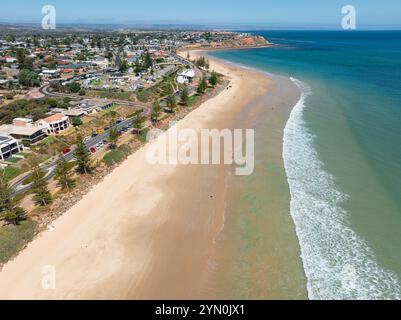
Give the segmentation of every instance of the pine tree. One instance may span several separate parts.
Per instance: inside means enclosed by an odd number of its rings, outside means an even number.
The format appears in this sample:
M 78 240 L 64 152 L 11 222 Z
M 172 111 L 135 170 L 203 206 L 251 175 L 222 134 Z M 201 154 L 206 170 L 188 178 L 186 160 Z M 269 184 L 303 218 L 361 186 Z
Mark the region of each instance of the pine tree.
M 144 62 L 145 64 L 145 68 L 148 69 L 153 66 L 153 61 L 151 56 L 149 52 L 150 51 L 146 51 Z
M 180 99 L 180 103 L 183 105 L 188 106 L 189 104 L 189 91 L 187 87 L 185 87 L 182 91 Z
M 161 113 L 161 108 L 160 104 L 158 100 L 156 100 L 153 105 L 151 116 L 151 121 L 155 123 L 157 123 L 159 120 Z
M 112 120 L 111 124 L 110 125 L 109 137 L 110 147 L 111 149 L 115 149 L 117 147 L 119 136 L 117 125 L 116 126 L 115 120 Z
M 81 135 L 78 135 L 77 140 L 77 147 L 74 153 L 74 155 L 77 161 L 78 165 L 78 171 L 82 174 L 88 174 L 91 170 L 90 162 L 91 160 L 91 156 L 85 144 Z
M 173 95 L 171 95 L 167 97 L 167 108 L 170 112 L 174 113 L 175 109 L 176 109 L 177 105 L 176 97 Z
M 213 71 L 209 80 L 209 82 L 213 87 L 217 85 L 219 81 L 219 77 L 217 73 L 214 71 Z
M 142 115 L 138 115 L 134 117 L 133 123 L 134 133 L 141 133 L 144 127 L 144 122 L 146 121 L 146 117 L 140 116 Z
M 75 184 L 75 182 L 70 176 L 68 165 L 68 163 L 63 156 L 60 156 L 59 160 L 57 162 L 56 173 L 55 177 L 58 182 L 59 186 L 64 190 L 68 190 L 73 188 Z
M 197 89 L 197 93 L 200 95 L 204 94 L 207 88 L 207 82 L 205 77 L 202 77 L 202 78 L 199 83 Z
M 52 201 L 52 197 L 50 192 L 48 188 L 48 184 L 45 178 L 46 173 L 43 171 L 37 163 L 34 163 L 34 165 L 32 171 L 32 185 L 31 189 L 34 196 L 33 198 L 37 205 L 44 206 L 49 205 Z
M 2 175 L 0 178 L 0 220 L 3 220 L 14 225 L 19 225 L 21 221 L 26 218 L 26 214 L 24 210 L 19 206 L 19 202 L 14 199 L 13 194 L 13 190 Z

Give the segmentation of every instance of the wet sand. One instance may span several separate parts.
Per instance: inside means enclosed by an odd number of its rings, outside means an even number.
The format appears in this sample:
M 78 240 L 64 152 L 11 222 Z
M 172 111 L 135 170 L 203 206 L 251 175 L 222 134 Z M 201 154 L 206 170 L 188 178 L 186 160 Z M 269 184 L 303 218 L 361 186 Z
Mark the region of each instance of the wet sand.
M 193 299 L 200 296 L 209 272 L 208 264 L 213 253 L 216 237 L 223 228 L 226 202 L 226 181 L 232 168 L 228 166 L 194 166 L 150 165 L 146 159 L 147 146 L 133 155 L 64 215 L 54 222 L 55 230 L 44 232 L 25 249 L 15 260 L 8 263 L 0 274 L 0 299 Z M 211 68 L 228 76 L 232 87 L 205 103 L 177 124 L 179 130 L 186 128 L 232 128 L 236 116 L 244 107 L 248 107 L 253 100 L 265 94 L 274 87 L 273 81 L 260 73 L 235 67 L 218 61 L 211 61 Z M 44 290 L 42 284 L 47 274 L 43 274 L 47 265 L 55 268 L 56 286 L 54 290 Z

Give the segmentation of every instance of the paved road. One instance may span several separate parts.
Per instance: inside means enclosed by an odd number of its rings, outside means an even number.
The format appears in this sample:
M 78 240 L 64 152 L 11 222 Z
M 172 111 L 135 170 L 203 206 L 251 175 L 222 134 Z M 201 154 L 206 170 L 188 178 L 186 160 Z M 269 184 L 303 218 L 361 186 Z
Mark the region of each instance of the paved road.
M 19 179 L 13 182 L 11 186 L 15 191 L 15 195 L 21 194 L 30 190 L 30 185 L 23 186 L 22 184 L 27 178 L 31 176 L 31 174 L 26 174 Z M 110 130 L 108 130 L 104 133 L 99 135 L 86 141 L 85 144 L 88 150 L 94 147 L 99 143 L 104 141 L 108 139 L 110 135 Z M 49 164 L 40 165 L 42 169 L 47 172 L 46 179 L 49 180 L 54 177 L 55 173 L 56 165 L 56 161 Z M 117 125 L 118 131 L 126 127 L 131 127 L 133 123 L 133 118 L 129 118 Z M 63 154 L 64 159 L 68 162 L 74 160 L 75 156 L 74 155 L 74 149 L 72 151 L 64 155 Z
M 15 191 L 14 195 L 22 194 L 30 190 L 30 185 L 24 186 L 23 182 L 32 175 L 29 173 L 22 176 L 11 184 L 11 186 Z M 137 110 L 143 109 L 142 116 L 149 116 L 151 113 L 151 106 L 141 103 L 135 103 L 127 101 L 121 100 L 111 100 L 118 104 L 129 106 Z M 110 134 L 110 130 L 104 131 L 104 133 L 92 138 L 85 142 L 86 147 L 89 150 L 94 147 L 99 143 L 103 141 L 108 139 Z M 65 97 L 78 98 L 82 99 L 82 97 L 78 96 L 64 94 L 51 92 L 49 91 L 50 85 L 46 84 L 39 89 L 41 93 L 47 96 L 58 97 Z M 55 175 L 56 161 L 49 164 L 44 164 L 40 167 L 47 172 L 46 179 L 49 180 Z M 128 118 L 122 122 L 117 125 L 117 129 L 120 130 L 127 126 L 131 127 L 133 123 L 134 118 Z M 71 152 L 64 155 L 63 156 L 66 161 L 72 161 L 74 158 L 74 149 Z
M 50 88 L 50 84 L 46 84 L 39 88 L 39 92 L 46 96 L 55 97 L 68 97 L 74 99 L 92 99 L 89 97 L 84 97 L 76 95 L 60 93 L 54 92 L 49 90 Z M 151 107 L 148 105 L 144 103 L 138 102 L 132 102 L 124 100 L 116 99 L 109 99 L 113 102 L 117 104 L 125 105 L 131 107 L 135 109 L 144 109 L 144 111 L 143 115 L 150 115 L 151 111 Z
M 143 103 L 135 102 L 135 103 L 124 100 L 114 99 L 110 99 L 115 103 L 128 106 L 138 110 L 143 109 L 142 116 L 150 116 L 152 109 L 149 105 Z M 39 90 L 43 95 L 53 97 L 69 97 L 75 99 L 82 99 L 85 97 L 70 94 L 58 93 L 50 91 L 50 84 L 44 84 Z M 28 173 L 13 182 L 11 186 L 15 191 L 15 195 L 21 194 L 26 192 L 30 190 L 30 185 L 24 186 L 21 184 L 32 174 Z M 88 150 L 94 147 L 99 143 L 105 140 L 107 140 L 110 134 L 110 129 L 104 133 L 92 138 L 85 142 L 85 144 Z M 54 177 L 55 173 L 56 165 L 56 161 L 49 164 L 41 165 L 41 168 L 47 172 L 46 179 L 49 180 Z M 133 118 L 129 118 L 117 125 L 118 129 L 119 130 L 127 126 L 131 127 L 133 122 Z M 74 160 L 74 150 L 69 153 L 63 156 L 67 162 Z M 190 62 L 177 55 L 175 55 L 178 60 L 183 64 L 193 67 L 193 64 Z

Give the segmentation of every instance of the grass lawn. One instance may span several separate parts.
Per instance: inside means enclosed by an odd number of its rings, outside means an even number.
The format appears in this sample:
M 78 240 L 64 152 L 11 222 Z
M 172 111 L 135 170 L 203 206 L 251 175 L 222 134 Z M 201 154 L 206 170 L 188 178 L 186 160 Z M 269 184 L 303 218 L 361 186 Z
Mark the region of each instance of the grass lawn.
M 7 182 L 12 180 L 21 174 L 22 172 L 20 169 L 12 166 L 9 166 L 4 169 L 0 169 L 0 174 L 3 175 Z
M 123 162 L 127 157 L 130 153 L 129 147 L 127 145 L 123 145 L 114 150 L 109 151 L 104 157 L 103 159 L 104 163 L 108 166 L 112 166 L 119 163 Z
M 24 159 L 21 158 L 13 157 L 9 159 L 7 159 L 7 162 L 14 163 L 16 163 Z
M 58 139 L 57 138 L 53 136 L 50 136 L 42 140 L 39 144 L 39 145 L 48 146 L 58 142 Z
M 93 91 L 93 94 L 101 98 L 113 99 L 130 100 L 131 98 L 131 93 L 129 92 L 114 92 L 102 90 L 103 91 Z
M 37 227 L 36 223 L 30 220 L 22 222 L 20 226 L 0 226 L 0 263 L 3 264 L 5 263 L 21 250 L 25 245 L 27 243 L 33 239 Z

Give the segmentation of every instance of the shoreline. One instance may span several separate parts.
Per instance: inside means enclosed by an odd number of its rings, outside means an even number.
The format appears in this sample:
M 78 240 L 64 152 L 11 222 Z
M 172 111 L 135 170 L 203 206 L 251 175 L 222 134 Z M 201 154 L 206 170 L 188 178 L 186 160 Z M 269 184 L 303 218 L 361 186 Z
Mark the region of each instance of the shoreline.
M 198 297 L 200 288 L 207 277 L 207 264 L 212 253 L 214 239 L 221 231 L 224 224 L 226 181 L 231 168 L 226 166 L 189 166 L 185 167 L 161 166 L 152 167 L 144 162 L 146 146 L 127 159 L 69 211 L 54 222 L 55 231 L 45 231 L 35 240 L 14 260 L 5 265 L 0 275 L 0 287 L 8 289 L 0 293 L 0 298 L 7 299 L 151 299 L 192 299 Z M 244 69 L 211 59 L 211 68 L 230 77 L 232 88 L 205 102 L 177 124 L 179 128 L 227 127 L 239 111 L 250 104 L 253 100 L 265 94 L 274 87 L 272 80 L 262 73 Z M 57 271 L 57 289 L 51 292 L 42 290 L 40 285 L 42 278 L 41 267 L 53 265 Z M 258 89 L 251 94 L 244 87 L 252 88 L 255 84 Z M 212 201 L 208 197 L 212 189 L 216 196 Z M 90 270 L 90 274 L 83 276 L 81 270 Z

